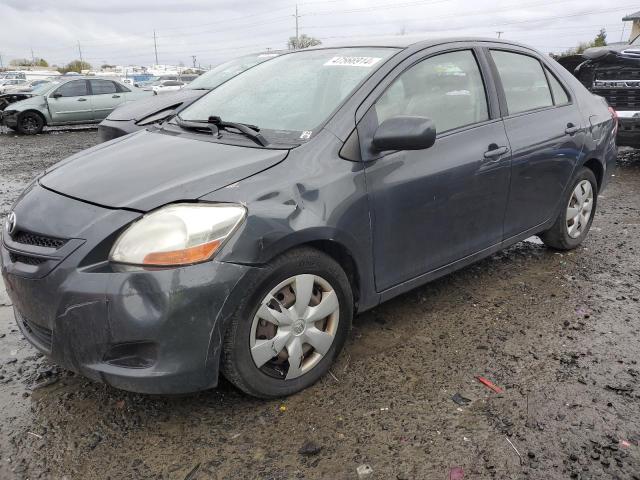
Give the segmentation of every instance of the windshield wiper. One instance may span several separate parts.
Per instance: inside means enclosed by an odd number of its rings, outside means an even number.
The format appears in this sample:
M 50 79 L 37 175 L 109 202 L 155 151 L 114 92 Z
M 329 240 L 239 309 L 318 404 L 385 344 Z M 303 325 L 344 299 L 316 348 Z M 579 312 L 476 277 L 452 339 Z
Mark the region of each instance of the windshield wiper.
M 203 131 L 201 130 L 209 131 L 213 135 L 218 135 L 218 129 L 214 126 L 207 123 L 202 122 L 186 121 L 181 118 L 179 114 L 175 115 L 176 124 L 181 128 L 186 130 Z
M 210 116 L 208 119 L 208 123 L 214 126 L 219 130 L 226 130 L 233 129 L 241 133 L 250 138 L 258 144 L 264 147 L 268 146 L 270 144 L 263 135 L 259 132 L 260 128 L 254 125 L 224 121 L 218 116 Z

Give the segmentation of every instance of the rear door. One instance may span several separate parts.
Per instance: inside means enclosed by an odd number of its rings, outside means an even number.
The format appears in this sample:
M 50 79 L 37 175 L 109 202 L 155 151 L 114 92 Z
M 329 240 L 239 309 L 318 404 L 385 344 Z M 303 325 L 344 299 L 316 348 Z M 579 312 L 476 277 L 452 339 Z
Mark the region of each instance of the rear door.
M 549 220 L 555 217 L 563 193 L 571 178 L 582 151 L 586 126 L 582 120 L 582 116 L 568 88 L 561 83 L 548 66 L 544 64 L 531 51 L 516 48 L 505 49 L 501 46 L 489 50 L 489 56 L 495 69 L 506 131 L 512 150 L 512 166 L 510 192 L 505 217 L 505 240 L 524 233 L 534 234 Z
M 54 124 L 84 123 L 93 120 L 93 113 L 89 96 L 88 84 L 87 80 L 79 79 L 64 83 L 52 92 L 49 95 L 47 100 L 50 114 Z
M 507 137 L 499 113 L 493 85 L 486 65 L 471 47 L 452 49 L 443 49 L 427 55 L 420 53 L 399 65 L 395 78 L 385 89 L 359 123 L 358 132 L 363 148 L 367 185 L 372 213 L 375 276 L 378 292 L 425 274 L 434 271 L 500 243 L 503 235 L 503 220 L 509 185 L 510 161 Z M 401 115 L 416 115 L 432 118 L 437 131 L 436 143 L 426 150 L 382 152 L 371 158 L 371 151 L 366 151 L 377 128 L 385 119 Z
M 93 111 L 93 120 L 100 121 L 107 117 L 117 106 L 126 101 L 126 94 L 120 91 L 121 89 L 117 83 L 110 80 L 98 79 L 89 79 L 91 90 L 91 103 Z

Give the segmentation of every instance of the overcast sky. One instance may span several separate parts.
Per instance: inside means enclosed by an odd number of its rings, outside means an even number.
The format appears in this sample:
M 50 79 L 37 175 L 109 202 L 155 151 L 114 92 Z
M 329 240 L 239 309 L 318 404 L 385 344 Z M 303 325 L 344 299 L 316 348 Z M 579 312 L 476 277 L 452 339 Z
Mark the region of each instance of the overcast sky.
M 158 63 L 192 65 L 192 54 L 202 66 L 213 65 L 242 54 L 269 49 L 285 49 L 288 37 L 295 34 L 295 0 L 52 0 L 0 0 L 0 54 L 5 65 L 13 58 L 31 58 L 31 48 L 35 56 L 44 58 L 51 63 L 61 65 L 78 58 L 78 41 L 81 46 L 84 59 L 97 66 L 104 63 L 149 65 L 154 63 L 153 30 L 157 33 Z M 494 37 L 502 30 L 502 38 L 522 41 L 546 52 L 566 50 L 581 41 L 591 40 L 602 26 L 607 29 L 609 42 L 629 39 L 630 23 L 623 28 L 622 16 L 640 10 L 640 2 L 633 3 L 629 0 L 395 0 L 298 0 L 300 32 L 319 38 L 326 44 L 339 43 L 343 38 L 406 33 L 437 37 L 455 35 L 477 35 Z

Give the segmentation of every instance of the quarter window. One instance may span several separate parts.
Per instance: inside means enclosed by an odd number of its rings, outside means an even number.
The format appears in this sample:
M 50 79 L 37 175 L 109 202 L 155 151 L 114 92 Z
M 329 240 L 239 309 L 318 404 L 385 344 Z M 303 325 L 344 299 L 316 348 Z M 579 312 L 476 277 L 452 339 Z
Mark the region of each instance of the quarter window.
M 434 56 L 420 62 L 401 74 L 378 100 L 375 107 L 379 123 L 389 118 L 400 115 L 428 116 L 434 123 L 437 131 L 441 132 L 488 120 L 488 110 L 485 90 L 481 74 L 473 53 L 469 49 Z
M 85 80 L 75 80 L 64 84 L 55 91 L 63 96 L 61 97 L 68 97 L 83 96 L 87 95 L 87 86 Z
M 108 94 L 112 94 L 117 93 L 117 89 L 115 84 L 111 81 L 105 80 L 90 80 L 93 95 Z
M 550 89 L 545 74 L 539 61 L 532 57 L 518 53 L 492 50 L 491 54 L 500 76 L 506 99 L 509 114 L 514 114 L 531 110 L 552 106 L 553 102 Z
M 564 105 L 569 103 L 569 99 L 568 95 L 566 91 L 562 85 L 557 79 L 549 70 L 545 68 L 553 94 L 555 105 Z

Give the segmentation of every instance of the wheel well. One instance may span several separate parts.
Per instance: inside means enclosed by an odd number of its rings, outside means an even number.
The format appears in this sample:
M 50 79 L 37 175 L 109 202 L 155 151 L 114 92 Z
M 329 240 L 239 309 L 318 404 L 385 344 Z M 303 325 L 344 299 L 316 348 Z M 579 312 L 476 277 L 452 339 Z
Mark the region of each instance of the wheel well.
M 42 113 L 37 110 L 36 110 L 30 109 L 32 110 L 27 110 L 20 112 L 21 113 L 17 116 L 21 116 L 27 113 L 33 113 L 37 115 L 42 119 L 43 123 L 43 125 L 47 125 L 47 122 L 45 117 Z
M 357 311 L 358 300 L 359 300 L 360 279 L 356 264 L 349 250 L 341 244 L 330 240 L 317 240 L 304 244 L 304 245 L 312 247 L 328 255 L 336 261 L 346 273 L 352 288 L 354 299 L 354 307 Z
M 584 166 L 589 169 L 593 172 L 597 182 L 598 190 L 600 190 L 602 183 L 604 172 L 603 166 L 602 166 L 601 162 L 596 159 L 592 158 L 585 162 Z

